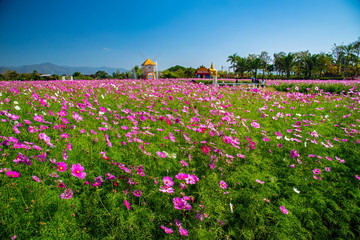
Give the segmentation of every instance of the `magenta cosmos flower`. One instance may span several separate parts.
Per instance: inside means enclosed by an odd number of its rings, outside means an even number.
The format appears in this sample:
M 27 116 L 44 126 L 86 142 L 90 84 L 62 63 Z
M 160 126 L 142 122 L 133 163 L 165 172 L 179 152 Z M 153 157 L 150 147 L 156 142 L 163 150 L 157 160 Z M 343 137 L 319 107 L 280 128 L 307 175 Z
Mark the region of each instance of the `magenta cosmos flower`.
M 85 178 L 86 174 L 86 173 L 82 171 L 84 171 L 84 167 L 81 166 L 81 164 L 73 164 L 72 167 L 71 171 L 73 176 L 83 179 Z
M 161 227 L 165 232 L 165 233 L 170 234 L 174 231 L 170 228 L 164 227 L 166 226 L 161 225 Z
M 221 180 L 220 182 L 220 186 L 222 189 L 226 189 L 228 185 L 227 185 L 225 181 Z
M 67 169 L 67 164 L 64 162 L 60 162 L 56 164 L 58 165 L 58 171 L 63 172 L 65 172 Z
M 32 177 L 34 181 L 39 182 L 40 182 L 40 180 L 37 176 L 33 175 Z
M 142 195 L 142 191 L 140 190 L 135 190 L 134 192 L 133 190 L 133 195 L 137 197 L 140 197 Z
M 186 180 L 189 176 L 189 174 L 181 173 L 179 173 L 174 177 L 180 180 Z
M 167 176 L 163 178 L 163 180 L 164 184 L 170 187 L 172 187 L 174 184 L 173 179 L 171 177 Z
M 320 169 L 315 169 L 314 168 L 313 173 L 317 175 L 321 174 L 321 173 Z
M 10 170 L 6 172 L 6 175 L 11 178 L 17 178 L 21 175 L 20 174 L 19 172 L 15 172 L 15 171 Z
M 130 204 L 125 198 L 124 203 L 125 207 L 126 206 L 129 211 L 131 207 L 130 208 Z
M 281 212 L 285 213 L 283 214 L 288 214 L 288 210 L 283 206 L 280 207 Z
M 291 157 L 295 158 L 300 157 L 299 152 L 298 154 L 297 150 L 292 150 L 290 153 Z
M 59 196 L 63 199 L 70 199 L 73 195 L 73 190 L 71 189 L 67 189 Z

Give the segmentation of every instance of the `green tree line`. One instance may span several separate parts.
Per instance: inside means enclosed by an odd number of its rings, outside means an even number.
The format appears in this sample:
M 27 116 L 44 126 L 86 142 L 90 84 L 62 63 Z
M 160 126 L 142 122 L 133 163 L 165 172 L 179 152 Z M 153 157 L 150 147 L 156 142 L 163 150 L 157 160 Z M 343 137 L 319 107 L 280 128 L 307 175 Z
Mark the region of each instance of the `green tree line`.
M 325 53 L 313 54 L 308 51 L 292 52 L 287 53 L 283 52 L 274 53 L 272 57 L 265 51 L 263 51 L 259 54 L 250 54 L 246 57 L 242 57 L 235 54 L 228 56 L 227 62 L 230 62 L 234 76 L 241 78 L 252 76 L 257 78 L 260 72 L 260 77 L 265 78 L 300 79 L 324 79 L 328 78 L 337 79 L 342 79 L 351 78 L 359 75 L 360 67 L 360 60 L 359 56 L 360 48 L 360 37 L 358 40 L 347 45 L 338 45 L 334 44 L 330 53 Z

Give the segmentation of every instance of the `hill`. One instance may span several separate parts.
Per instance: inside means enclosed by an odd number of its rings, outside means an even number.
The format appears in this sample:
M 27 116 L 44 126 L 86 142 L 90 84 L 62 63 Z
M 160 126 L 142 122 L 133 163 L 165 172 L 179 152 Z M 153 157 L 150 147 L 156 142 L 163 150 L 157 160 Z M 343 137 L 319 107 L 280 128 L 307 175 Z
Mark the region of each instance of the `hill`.
M 3 73 L 9 70 L 14 70 L 19 73 L 31 73 L 35 70 L 40 73 L 45 74 L 56 74 L 61 75 L 65 74 L 67 75 L 71 75 L 75 72 L 79 72 L 85 75 L 95 74 L 97 71 L 101 70 L 106 72 L 110 74 L 117 71 L 118 70 L 121 72 L 127 72 L 128 70 L 121 68 L 101 67 L 87 67 L 85 66 L 79 67 L 61 66 L 50 63 L 44 63 L 40 64 L 27 65 L 19 66 L 14 66 L 6 67 L 0 66 L 0 73 Z

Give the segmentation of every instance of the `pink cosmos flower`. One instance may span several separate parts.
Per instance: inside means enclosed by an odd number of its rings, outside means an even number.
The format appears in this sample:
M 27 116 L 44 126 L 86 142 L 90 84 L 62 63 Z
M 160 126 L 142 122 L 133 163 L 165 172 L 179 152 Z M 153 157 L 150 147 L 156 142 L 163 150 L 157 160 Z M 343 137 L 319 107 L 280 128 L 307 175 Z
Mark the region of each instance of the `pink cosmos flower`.
M 356 175 L 354 176 L 359 180 L 360 180 L 360 176 Z
M 285 213 L 283 214 L 288 214 L 288 210 L 283 206 L 280 207 L 281 212 Z
M 173 134 L 172 133 L 171 131 L 169 134 L 170 141 L 171 140 L 173 142 L 175 142 L 175 138 Z
M 129 211 L 130 209 L 131 208 L 129 203 L 125 198 L 124 203 L 125 207 L 126 206 Z
M 171 194 L 174 193 L 174 189 L 172 187 L 165 185 L 166 186 L 161 186 L 159 190 L 160 191 L 162 192 Z
M 19 172 L 15 172 L 15 171 L 10 170 L 6 172 L 6 175 L 11 178 L 17 178 L 21 175 L 20 174 Z
M 321 173 L 320 169 L 315 169 L 314 168 L 313 173 L 317 175 L 321 174 Z
M 71 189 L 67 189 L 59 196 L 63 199 L 70 199 L 73 195 L 73 190 Z
M 133 195 L 137 197 L 140 197 L 142 195 L 142 191 L 140 190 L 135 190 L 134 192 L 133 190 Z
M 325 167 L 325 170 L 329 172 L 331 171 L 331 168 L 329 167 Z
M 172 187 L 174 184 L 173 179 L 171 177 L 167 176 L 163 178 L 163 180 L 164 184 L 170 187 Z
M 219 186 L 223 189 L 226 189 L 228 185 L 227 185 L 225 181 L 221 180 L 219 184 L 221 185 Z
M 183 209 L 185 205 L 183 199 L 182 199 L 178 197 L 174 198 L 173 199 L 174 208 L 177 209 L 181 210 Z
M 210 151 L 212 149 L 207 145 L 203 145 L 201 148 L 201 149 L 203 152 L 203 153 L 207 155 Z
M 260 128 L 260 124 L 256 122 L 252 122 L 250 125 L 254 128 Z
M 261 184 L 264 184 L 264 182 L 260 180 L 256 179 L 256 183 L 257 182 Z
M 40 182 L 40 180 L 37 176 L 33 175 L 32 177 L 34 181 L 39 182 Z
M 187 184 L 196 184 L 197 181 L 199 181 L 199 178 L 194 175 L 189 175 L 188 178 L 185 179 Z
M 72 167 L 71 172 L 72 170 L 72 175 L 79 178 L 80 180 L 80 178 L 83 179 L 85 178 L 86 174 L 84 171 L 83 173 L 84 167 L 81 166 L 81 164 L 73 164 Z
M 63 172 L 65 172 L 67 169 L 67 164 L 64 162 L 60 162 L 56 164 L 58 165 L 58 171 Z
M 187 164 L 184 160 L 181 160 L 181 164 L 185 167 L 188 166 L 188 162 Z
M 159 157 L 162 158 L 166 158 L 166 154 L 162 152 L 158 151 L 156 152 Z
M 164 227 L 166 226 L 161 225 L 161 227 L 165 232 L 165 233 L 170 234 L 174 231 L 170 228 Z
M 187 230 L 182 228 L 181 226 L 179 229 L 180 236 L 181 235 L 189 236 L 188 235 L 188 231 Z
M 38 122 L 44 122 L 44 120 L 42 116 L 40 115 L 36 116 L 35 115 L 33 119 Z
M 69 135 L 66 133 L 64 133 L 60 135 L 62 138 L 69 138 Z
M 179 173 L 174 177 L 180 180 L 184 180 L 188 178 L 189 176 L 189 174 L 181 173 Z
M 67 149 L 71 151 L 72 150 L 72 146 L 69 142 L 66 147 L 67 147 Z
M 299 152 L 298 154 L 297 150 L 291 150 L 290 154 L 291 156 L 291 157 L 295 158 L 300 157 Z

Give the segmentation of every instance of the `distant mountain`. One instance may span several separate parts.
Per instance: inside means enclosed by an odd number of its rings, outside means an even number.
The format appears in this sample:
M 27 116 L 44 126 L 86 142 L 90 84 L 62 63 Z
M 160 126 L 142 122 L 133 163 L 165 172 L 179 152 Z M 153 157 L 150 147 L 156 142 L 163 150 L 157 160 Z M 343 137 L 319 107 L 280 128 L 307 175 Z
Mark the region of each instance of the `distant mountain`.
M 8 70 L 14 70 L 19 73 L 31 73 L 35 70 L 40 73 L 43 74 L 56 74 L 61 75 L 65 74 L 67 75 L 71 75 L 75 72 L 79 72 L 84 75 L 96 74 L 95 73 L 100 70 L 104 71 L 111 75 L 112 73 L 117 71 L 118 70 L 121 72 L 125 72 L 129 71 L 123 68 L 100 67 L 78 67 L 60 66 L 50 63 L 44 63 L 42 64 L 26 65 L 14 67 L 13 66 L 9 67 L 1 67 L 0 65 L 0 73 L 3 73 Z

